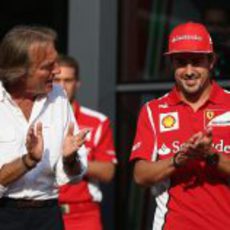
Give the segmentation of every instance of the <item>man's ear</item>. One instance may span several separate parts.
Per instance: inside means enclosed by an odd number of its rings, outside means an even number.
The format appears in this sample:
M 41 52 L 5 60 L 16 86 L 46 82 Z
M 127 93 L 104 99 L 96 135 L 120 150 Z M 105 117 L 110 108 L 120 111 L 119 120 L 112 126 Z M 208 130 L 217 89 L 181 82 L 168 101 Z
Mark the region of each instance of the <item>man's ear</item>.
M 81 88 L 81 83 L 82 82 L 78 81 L 76 83 L 76 90 L 79 90 L 80 86 Z
M 210 69 L 211 71 L 214 67 L 217 61 L 217 56 L 214 52 L 212 55 L 211 54 L 209 58 L 210 62 Z

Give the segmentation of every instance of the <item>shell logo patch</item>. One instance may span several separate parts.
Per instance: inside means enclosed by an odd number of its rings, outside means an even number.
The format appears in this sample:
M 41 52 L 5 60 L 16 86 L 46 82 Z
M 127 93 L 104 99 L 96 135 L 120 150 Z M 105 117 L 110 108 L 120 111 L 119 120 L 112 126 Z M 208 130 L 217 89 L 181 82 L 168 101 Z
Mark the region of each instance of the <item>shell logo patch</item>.
M 160 131 L 162 132 L 175 130 L 179 129 L 179 122 L 178 113 L 176 112 L 172 112 L 168 113 L 160 114 Z
M 162 125 L 166 128 L 170 128 L 174 126 L 175 122 L 176 122 L 174 117 L 170 115 L 169 115 L 165 117 L 164 117 L 162 121 Z

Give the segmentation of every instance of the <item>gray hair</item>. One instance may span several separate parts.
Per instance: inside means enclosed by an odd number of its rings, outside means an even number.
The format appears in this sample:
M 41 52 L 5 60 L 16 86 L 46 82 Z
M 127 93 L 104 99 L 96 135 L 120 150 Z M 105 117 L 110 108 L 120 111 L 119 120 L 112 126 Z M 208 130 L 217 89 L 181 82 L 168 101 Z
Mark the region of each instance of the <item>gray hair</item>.
M 0 79 L 5 86 L 14 84 L 22 77 L 28 73 L 29 67 L 31 63 L 31 57 L 29 51 L 32 45 L 36 43 L 40 46 L 45 46 L 51 43 L 55 43 L 57 36 L 56 32 L 50 28 L 39 26 L 16 26 L 9 31 L 4 37 L 0 45 Z

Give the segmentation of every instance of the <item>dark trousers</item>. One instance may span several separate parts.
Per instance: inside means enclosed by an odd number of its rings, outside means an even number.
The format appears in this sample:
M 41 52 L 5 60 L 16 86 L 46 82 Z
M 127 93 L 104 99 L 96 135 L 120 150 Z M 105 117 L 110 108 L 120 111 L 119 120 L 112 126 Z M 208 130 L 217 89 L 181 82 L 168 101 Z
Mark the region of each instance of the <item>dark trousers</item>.
M 0 230 L 64 230 L 64 227 L 60 208 L 59 208 L 58 204 L 48 206 L 40 207 L 20 207 L 12 205 L 13 204 L 7 205 L 1 205 L 0 201 Z

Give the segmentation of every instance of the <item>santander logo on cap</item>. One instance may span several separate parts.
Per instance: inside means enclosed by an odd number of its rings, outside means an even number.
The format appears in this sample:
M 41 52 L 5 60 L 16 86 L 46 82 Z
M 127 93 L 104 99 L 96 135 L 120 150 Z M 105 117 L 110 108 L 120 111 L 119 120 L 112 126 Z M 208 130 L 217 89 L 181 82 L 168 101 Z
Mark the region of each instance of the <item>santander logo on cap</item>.
M 213 53 L 213 45 L 212 40 L 209 33 L 205 27 L 205 26 L 199 23 L 190 22 L 186 22 L 188 23 L 181 24 L 174 28 L 169 37 L 168 52 L 165 53 L 167 54 L 180 53 L 186 53 L 184 52 L 193 53 Z
M 172 43 L 183 40 L 194 40 L 201 41 L 203 38 L 201 36 L 197 35 L 180 35 L 182 36 L 179 35 L 177 36 L 172 38 L 172 42 L 171 40 Z

